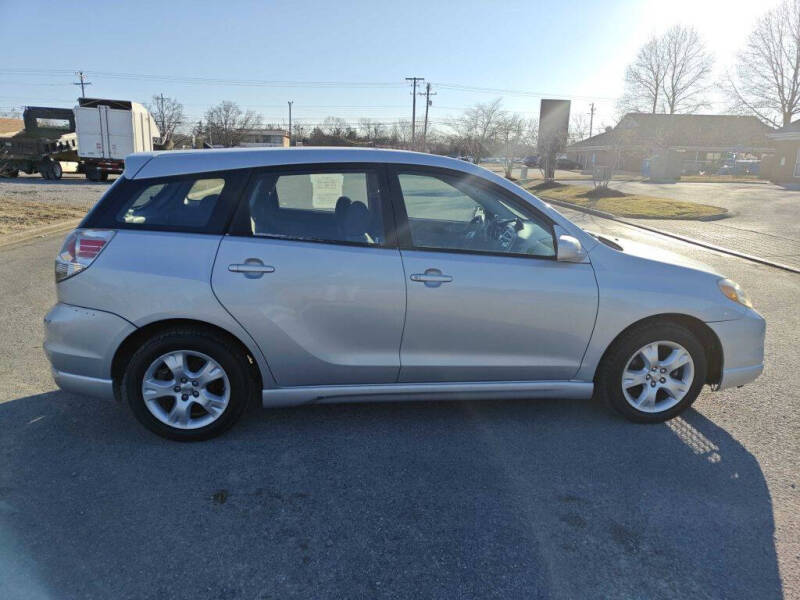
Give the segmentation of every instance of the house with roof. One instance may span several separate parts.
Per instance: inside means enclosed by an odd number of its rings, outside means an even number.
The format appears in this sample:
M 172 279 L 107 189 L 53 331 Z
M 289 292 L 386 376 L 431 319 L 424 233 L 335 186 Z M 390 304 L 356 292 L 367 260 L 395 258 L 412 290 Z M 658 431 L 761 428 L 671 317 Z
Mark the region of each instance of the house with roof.
M 800 183 L 800 119 L 774 131 L 767 135 L 774 152 L 763 159 L 760 174 L 776 183 Z
M 658 158 L 661 177 L 678 177 L 681 173 L 718 169 L 731 155 L 759 159 L 770 151 L 771 144 L 766 135 L 773 130 L 753 116 L 631 113 L 625 115 L 617 125 L 599 134 L 566 147 L 567 156 L 587 169 L 597 166 L 610 166 L 617 170 L 640 171 L 646 162 Z

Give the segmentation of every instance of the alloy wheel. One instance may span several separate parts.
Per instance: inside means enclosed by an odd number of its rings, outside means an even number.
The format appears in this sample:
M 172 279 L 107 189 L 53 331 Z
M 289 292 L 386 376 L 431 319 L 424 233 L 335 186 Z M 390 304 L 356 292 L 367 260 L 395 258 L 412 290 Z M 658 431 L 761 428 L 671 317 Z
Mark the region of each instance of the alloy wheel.
M 217 361 L 202 353 L 189 350 L 176 350 L 158 357 L 150 365 L 143 375 L 141 390 L 145 405 L 152 415 L 166 425 L 179 429 L 196 429 L 207 426 L 217 420 L 224 412 L 230 401 L 230 384 L 227 374 Z
M 638 411 L 649 413 L 658 413 L 671 409 L 685 397 L 692 385 L 695 371 L 692 356 L 684 347 L 675 342 L 663 340 L 650 343 L 637 350 L 628 360 L 622 374 L 621 383 L 623 394 L 628 404 Z

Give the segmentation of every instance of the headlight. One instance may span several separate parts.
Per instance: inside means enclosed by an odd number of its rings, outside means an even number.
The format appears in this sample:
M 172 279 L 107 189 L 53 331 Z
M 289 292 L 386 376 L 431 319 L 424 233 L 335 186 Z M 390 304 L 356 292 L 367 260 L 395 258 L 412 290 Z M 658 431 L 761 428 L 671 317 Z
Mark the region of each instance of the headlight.
M 753 308 L 752 302 L 748 296 L 737 283 L 729 279 L 718 280 L 718 285 L 721 292 L 729 299 L 750 308 Z

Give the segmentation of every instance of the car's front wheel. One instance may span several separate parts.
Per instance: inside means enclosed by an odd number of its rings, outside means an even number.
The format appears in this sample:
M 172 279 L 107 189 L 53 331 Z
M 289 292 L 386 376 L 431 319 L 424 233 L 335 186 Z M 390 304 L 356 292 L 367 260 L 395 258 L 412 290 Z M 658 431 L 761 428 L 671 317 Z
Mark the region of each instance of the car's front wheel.
M 164 437 L 181 441 L 201 440 L 216 436 L 230 427 L 242 414 L 252 393 L 252 380 L 249 375 L 246 354 L 230 340 L 213 332 L 197 328 L 177 328 L 160 332 L 142 345 L 130 358 L 122 380 L 122 394 L 137 419 L 150 430 Z
M 599 367 L 596 382 L 598 393 L 618 412 L 630 420 L 645 423 L 661 422 L 673 418 L 691 405 L 699 394 L 706 380 L 707 361 L 703 345 L 692 331 L 679 323 L 664 322 L 647 324 L 627 331 L 610 348 Z

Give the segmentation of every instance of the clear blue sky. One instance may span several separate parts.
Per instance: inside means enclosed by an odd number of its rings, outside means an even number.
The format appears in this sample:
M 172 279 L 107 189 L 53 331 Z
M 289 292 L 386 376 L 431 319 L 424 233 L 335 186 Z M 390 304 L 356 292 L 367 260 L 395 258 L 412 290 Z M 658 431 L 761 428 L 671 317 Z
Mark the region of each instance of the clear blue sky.
M 151 1 L 108 3 L 15 1 L 0 0 L 0 37 L 3 49 L 0 71 L 0 110 L 27 105 L 72 106 L 78 94 L 73 71 L 85 69 L 92 84 L 86 95 L 146 101 L 159 92 L 184 102 L 187 115 L 198 120 L 208 106 L 228 98 L 263 114 L 267 121 L 286 121 L 286 100 L 294 100 L 294 119 L 315 123 L 332 114 L 353 121 L 366 116 L 385 121 L 410 117 L 410 94 L 403 77 L 414 75 L 427 78 L 437 92 L 431 114 L 433 122 L 441 122 L 473 104 L 503 96 L 505 108 L 536 116 L 540 96 L 572 98 L 574 112 L 586 112 L 593 100 L 599 109 L 594 125 L 614 123 L 614 100 L 621 90 L 625 65 L 648 36 L 678 22 L 696 25 L 717 57 L 720 71 L 728 66 L 758 14 L 775 1 L 672 0 L 540 2 L 505 0 L 501 2 L 405 0 L 401 2 L 365 1 Z M 235 85 L 230 81 L 336 82 L 332 85 Z M 453 89 L 446 84 L 530 92 L 525 94 Z M 217 80 L 192 83 L 170 77 Z M 377 83 L 386 85 L 362 87 L 347 84 Z M 121 78 L 124 73 L 148 76 Z

